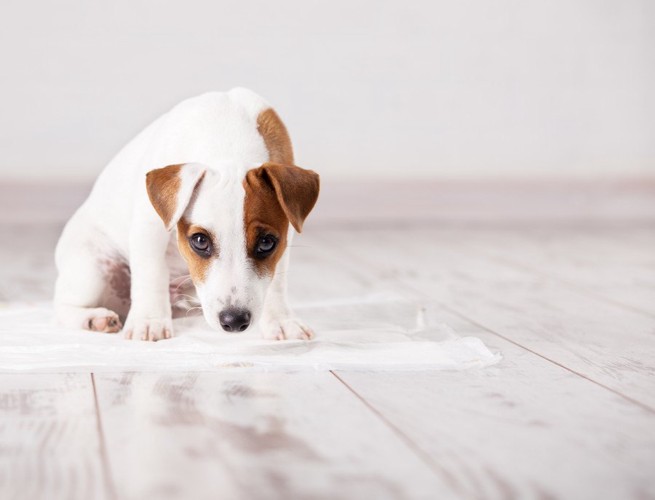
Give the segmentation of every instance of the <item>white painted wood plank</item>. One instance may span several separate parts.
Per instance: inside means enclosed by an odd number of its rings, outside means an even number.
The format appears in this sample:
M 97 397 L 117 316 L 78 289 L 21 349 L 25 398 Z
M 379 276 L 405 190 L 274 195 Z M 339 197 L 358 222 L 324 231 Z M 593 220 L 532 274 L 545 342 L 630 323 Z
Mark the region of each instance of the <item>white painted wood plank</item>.
M 494 340 L 482 332 L 476 332 L 487 344 L 501 349 L 505 357 L 501 364 L 481 370 L 462 372 L 372 373 L 339 372 L 338 376 L 386 420 L 405 434 L 449 477 L 460 498 L 520 499 L 566 498 L 601 500 L 655 498 L 655 414 L 501 339 Z
M 583 290 L 589 294 L 655 317 L 655 230 L 651 230 L 653 241 L 646 239 L 649 231 L 642 229 L 586 230 L 543 229 L 526 231 L 506 230 L 482 230 L 439 233 L 452 235 L 457 243 L 457 247 L 466 250 L 472 246 L 476 254 L 484 254 L 507 264 L 519 266 L 532 272 L 559 279 L 568 286 Z
M 426 372 L 398 374 L 339 372 L 339 376 L 383 418 L 420 448 L 462 498 L 647 498 L 655 495 L 655 415 L 598 385 L 480 328 L 460 317 L 441 309 L 436 319 L 454 327 L 459 334 L 479 336 L 492 349 L 500 350 L 505 358 L 500 364 L 486 369 L 461 372 Z M 399 278 L 411 284 L 422 274 L 443 266 L 453 273 L 445 276 L 444 286 L 471 281 L 460 261 L 451 257 L 462 248 L 458 239 L 428 241 L 412 233 L 408 238 L 395 238 L 387 232 L 379 232 L 363 241 L 350 232 L 330 231 L 324 245 L 314 244 L 313 261 L 318 268 L 338 269 L 339 277 L 327 288 L 352 291 L 379 290 L 399 286 Z M 412 247 L 432 248 L 436 245 L 454 250 L 435 258 L 418 258 L 410 252 L 404 258 L 389 258 L 388 246 L 405 250 L 405 241 Z M 358 258 L 332 248 L 354 240 L 351 253 L 357 252 Z M 429 302 L 427 294 L 415 294 L 405 285 L 402 293 Z M 406 271 L 396 264 L 396 259 L 413 264 Z M 493 268 L 481 277 L 493 284 Z
M 432 398 L 435 393 L 442 395 L 435 398 L 437 409 L 448 408 L 447 435 L 426 436 L 424 442 L 444 441 L 453 459 L 443 454 L 437 454 L 426 444 L 423 449 L 433 457 L 437 457 L 435 468 L 445 461 L 445 471 L 464 484 L 471 480 L 470 491 L 481 491 L 497 497 L 521 496 L 553 491 L 592 494 L 597 477 L 607 480 L 599 483 L 610 492 L 621 492 L 628 496 L 653 495 L 651 484 L 644 480 L 642 471 L 652 469 L 652 443 L 648 437 L 648 428 L 643 420 L 632 414 L 635 410 L 621 400 L 606 399 L 608 393 L 554 365 L 545 375 L 540 375 L 539 363 L 529 359 L 513 372 L 504 377 L 495 378 L 494 372 L 527 354 L 503 343 L 499 338 L 483 337 L 489 346 L 502 349 L 506 360 L 499 366 L 480 372 L 471 389 L 461 389 L 456 380 L 468 380 L 472 372 L 461 373 L 461 379 L 455 374 L 436 374 L 427 381 L 424 375 L 393 378 L 410 385 L 404 391 L 410 393 L 413 388 L 425 397 L 414 396 L 420 401 Z M 449 272 L 440 273 L 428 272 L 432 278 L 444 278 L 439 286 L 445 297 L 476 289 L 477 279 L 483 283 L 482 287 L 493 300 L 482 311 L 492 311 L 498 301 L 502 310 L 509 309 L 504 289 L 522 281 L 526 275 L 533 277 L 518 290 L 528 290 L 529 300 L 527 305 L 519 293 L 508 297 L 517 299 L 518 306 L 507 317 L 518 322 L 518 327 L 511 322 L 507 328 L 514 335 L 516 329 L 522 327 L 520 321 L 532 309 L 526 306 L 535 300 L 539 305 L 537 311 L 559 310 L 559 287 L 555 282 L 545 288 L 553 291 L 543 296 L 544 280 L 529 272 L 498 274 L 496 263 L 487 271 L 467 264 L 474 260 L 484 261 L 484 256 L 448 238 L 431 241 L 412 234 L 405 240 L 403 232 L 397 239 L 387 231 L 355 248 L 362 257 L 354 260 L 332 248 L 344 241 L 357 240 L 357 233 L 340 231 L 336 235 L 326 234 L 327 240 L 314 241 L 305 258 L 299 248 L 295 253 L 291 273 L 292 283 L 291 292 L 297 301 L 336 298 L 398 287 L 398 279 L 412 286 L 417 279 L 426 297 L 436 284 L 421 276 L 429 268 L 442 267 Z M 195 430 L 196 423 L 190 422 L 183 432 L 181 424 L 172 433 L 174 437 L 170 453 L 161 452 L 171 431 L 156 430 L 152 435 L 147 429 L 150 402 L 147 385 L 130 397 L 138 402 L 123 413 L 122 425 L 138 429 L 140 434 L 133 438 L 134 444 L 121 453 L 137 449 L 136 456 L 151 464 L 154 469 L 173 470 L 197 483 L 213 485 L 211 477 L 220 476 L 220 468 L 225 462 L 229 478 L 235 463 L 212 457 L 206 469 L 196 464 L 195 472 L 187 470 L 184 453 L 180 457 L 178 434 L 191 433 L 193 444 L 204 438 L 208 432 Z M 412 418 L 409 422 L 393 421 L 420 446 L 423 434 L 411 434 L 412 426 L 434 433 L 429 423 L 442 424 L 441 412 L 430 409 L 425 413 L 432 416 L 426 424 L 423 419 Z M 512 415 L 496 414 L 497 409 L 483 395 L 505 386 L 510 392 L 503 397 L 513 399 Z M 536 414 L 550 415 L 552 426 L 545 436 L 527 428 Z M 463 322 L 445 318 L 461 334 L 483 335 Z M 505 438 L 492 441 L 481 451 L 476 448 L 477 441 L 485 441 L 475 430 Z M 248 490 L 235 481 L 231 491 L 228 477 L 224 492 L 239 495 Z M 434 248 L 436 244 L 440 249 L 437 253 L 420 254 L 403 246 Z M 406 405 L 414 410 L 410 416 L 419 414 L 401 397 L 391 404 L 397 413 Z M 402 244 L 403 254 L 390 257 L 386 247 Z M 589 427 L 597 437 L 581 434 L 581 420 L 590 421 Z M 377 384 L 380 392 L 395 386 L 383 377 Z M 542 396 L 553 407 L 549 410 L 537 405 L 533 399 Z M 617 457 L 625 466 L 617 465 L 607 458 L 607 449 L 613 450 Z M 258 470 L 266 470 L 266 466 L 255 462 L 249 470 L 251 476 L 256 476 Z M 585 488 L 576 484 L 573 472 L 577 472 L 589 483 Z M 577 324 L 583 332 L 588 310 L 584 309 Z M 612 312 L 608 317 L 609 325 L 616 327 L 616 320 L 623 317 Z M 412 267 L 399 269 L 396 263 L 404 259 L 412 261 Z M 474 301 L 467 313 L 475 313 L 480 298 L 473 294 Z M 144 472 L 137 481 L 147 482 L 153 473 Z M 512 382 L 517 378 L 523 378 L 527 383 L 521 388 Z M 596 411 L 581 413 L 577 402 Z M 591 347 L 603 349 L 604 341 L 601 337 Z M 565 307 L 566 318 L 575 314 L 575 308 Z M 601 441 L 596 449 L 587 443 L 594 439 Z M 138 463 L 134 468 L 136 475 L 146 467 Z M 560 464 L 569 464 L 572 473 L 568 474 Z M 606 413 L 612 417 L 596 425 L 595 420 L 604 419 Z M 497 455 L 504 443 L 508 453 Z M 159 491 L 175 497 L 175 490 Z M 486 314 L 479 313 L 476 318 L 482 322 Z M 455 454 L 462 449 L 469 452 L 463 456 Z M 595 308 L 604 308 L 596 301 L 591 301 Z M 619 330 L 617 343 L 624 341 Z M 527 446 L 518 446 L 517 442 L 527 442 Z M 596 363 L 597 359 L 592 356 L 588 362 Z M 300 237 L 297 244 L 308 243 Z M 571 422 L 564 417 L 573 413 Z M 640 432 L 647 436 L 639 441 Z M 481 472 L 488 467 L 493 473 Z M 263 434 L 267 428 L 259 424 Z M 165 392 L 169 389 L 160 388 L 156 391 Z M 488 396 L 493 401 L 502 398 Z M 630 484 L 640 486 L 630 490 Z M 375 271 L 368 267 L 372 261 Z M 454 257 L 463 251 L 465 256 Z M 176 407 L 185 407 L 181 401 Z M 553 409 L 562 409 L 553 415 Z M 497 474 L 501 469 L 506 475 Z M 584 460 L 590 464 L 580 465 Z M 510 485 L 509 490 L 501 485 Z M 635 469 L 631 473 L 626 467 Z M 549 479 L 556 487 L 548 484 Z
M 452 238 L 445 238 L 428 230 L 402 232 L 366 231 L 351 232 L 345 235 L 334 232 L 323 235 L 346 251 L 342 265 L 356 268 L 371 265 L 381 282 L 390 287 L 401 285 L 416 290 L 507 338 L 610 388 L 653 408 L 655 404 L 655 325 L 653 319 L 566 288 L 555 280 L 491 260 L 482 253 L 463 252 Z
M 96 383 L 110 462 L 122 498 L 281 498 L 448 498 L 452 496 L 448 484 L 419 458 L 405 443 L 329 373 L 251 373 L 236 371 L 230 373 L 97 375 Z
M 46 499 L 81 500 L 110 498 L 111 486 L 103 468 L 101 443 L 96 416 L 91 378 L 89 374 L 1 374 L 0 379 L 0 499 Z
M 630 247 L 635 253 L 639 252 L 645 258 L 652 262 L 655 249 L 655 225 L 651 224 L 645 224 L 632 227 L 629 226 L 625 227 L 622 226 L 618 229 L 607 228 L 603 231 L 599 231 L 599 235 L 603 236 L 607 241 L 620 246 Z
M 313 303 L 336 300 L 343 301 L 351 298 L 369 295 L 376 290 L 377 279 L 367 271 L 341 265 L 343 256 L 334 252 L 335 244 L 331 241 L 324 241 L 320 236 L 322 231 L 310 228 L 302 234 L 295 236 L 291 249 L 291 262 L 288 275 L 289 281 L 289 295 L 293 303 Z M 339 232 L 342 237 L 347 238 L 350 231 Z
M 7 301 L 28 301 L 51 300 L 54 288 L 54 282 L 56 274 L 54 262 L 54 249 L 61 229 L 58 225 L 44 224 L 21 225 L 17 224 L 0 224 L 0 303 Z

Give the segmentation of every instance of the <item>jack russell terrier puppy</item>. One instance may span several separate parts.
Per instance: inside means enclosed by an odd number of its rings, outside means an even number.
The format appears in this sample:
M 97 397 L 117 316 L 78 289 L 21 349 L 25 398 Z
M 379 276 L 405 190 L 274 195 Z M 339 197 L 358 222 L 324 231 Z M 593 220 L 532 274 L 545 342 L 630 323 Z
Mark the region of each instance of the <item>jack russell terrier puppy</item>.
M 184 101 L 152 123 L 123 148 L 99 176 L 90 195 L 66 225 L 58 243 L 55 256 L 58 273 L 54 298 L 56 318 L 65 326 L 111 333 L 122 331 L 125 338 L 155 341 L 173 336 L 172 312 L 188 311 L 199 304 L 209 326 L 229 332 L 242 332 L 258 321 L 265 339 L 311 339 L 313 332 L 292 314 L 286 302 L 286 275 L 293 229 L 299 233 L 319 194 L 319 175 L 295 166 L 291 143 L 283 122 L 265 100 L 247 89 L 237 88 L 225 93 L 209 93 Z

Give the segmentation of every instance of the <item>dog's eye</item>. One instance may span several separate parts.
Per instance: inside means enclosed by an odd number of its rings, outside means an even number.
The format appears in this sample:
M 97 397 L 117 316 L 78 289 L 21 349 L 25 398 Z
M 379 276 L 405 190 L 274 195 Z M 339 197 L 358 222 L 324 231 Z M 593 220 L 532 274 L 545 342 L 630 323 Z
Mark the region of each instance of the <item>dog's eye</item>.
M 195 233 L 189 238 L 190 244 L 193 250 L 197 253 L 202 256 L 208 256 L 211 252 L 211 244 L 210 240 L 208 236 L 202 233 Z
M 257 245 L 255 251 L 256 256 L 262 258 L 267 256 L 271 254 L 275 248 L 277 244 L 277 240 L 274 236 L 270 235 L 266 235 L 258 238 Z

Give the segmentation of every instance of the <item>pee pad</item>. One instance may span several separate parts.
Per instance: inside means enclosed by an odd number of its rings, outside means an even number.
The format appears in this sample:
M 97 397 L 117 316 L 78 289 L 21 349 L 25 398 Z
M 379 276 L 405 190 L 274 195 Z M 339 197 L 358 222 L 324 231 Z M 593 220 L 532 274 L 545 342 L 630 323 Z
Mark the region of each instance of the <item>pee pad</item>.
M 437 306 L 382 296 L 371 296 L 345 300 L 297 305 L 294 312 L 317 332 L 313 341 L 291 340 L 283 341 L 263 340 L 256 328 L 241 334 L 228 334 L 212 330 L 202 316 L 174 319 L 175 338 L 154 343 L 123 340 L 120 334 L 106 334 L 64 328 L 54 323 L 52 305 L 48 303 L 0 303 L 0 372 L 109 371 L 198 371 L 232 369 L 277 370 L 419 370 L 464 369 L 492 365 L 501 359 L 500 354 L 491 352 L 480 339 L 473 337 L 460 337 L 447 325 L 435 319 Z

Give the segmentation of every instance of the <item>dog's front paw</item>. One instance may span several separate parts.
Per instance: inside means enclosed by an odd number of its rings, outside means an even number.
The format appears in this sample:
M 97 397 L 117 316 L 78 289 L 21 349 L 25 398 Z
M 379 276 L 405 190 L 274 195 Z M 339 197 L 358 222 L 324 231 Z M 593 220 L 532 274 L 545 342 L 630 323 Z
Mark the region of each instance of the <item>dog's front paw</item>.
M 116 333 L 120 331 L 122 325 L 118 315 L 113 311 L 103 308 L 90 309 L 90 313 L 85 325 L 86 329 L 93 331 L 108 333 Z
M 125 328 L 123 330 L 123 335 L 125 339 L 152 341 L 156 341 L 171 338 L 173 334 L 172 322 L 170 318 L 136 318 L 134 319 L 128 318 Z
M 299 319 L 291 317 L 292 318 L 286 318 L 264 321 L 262 321 L 262 333 L 264 338 L 275 340 L 287 340 L 292 339 L 311 340 L 314 336 L 314 332 Z

